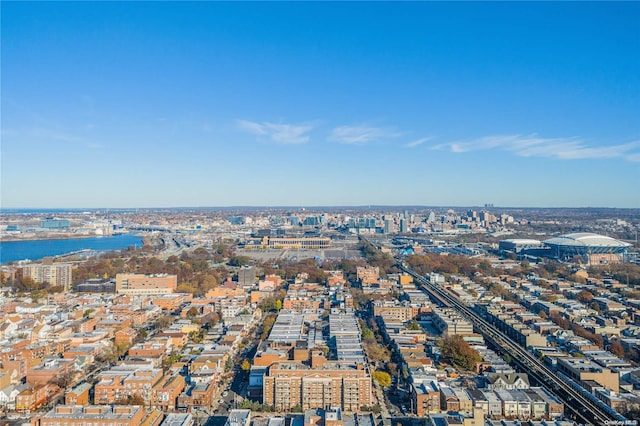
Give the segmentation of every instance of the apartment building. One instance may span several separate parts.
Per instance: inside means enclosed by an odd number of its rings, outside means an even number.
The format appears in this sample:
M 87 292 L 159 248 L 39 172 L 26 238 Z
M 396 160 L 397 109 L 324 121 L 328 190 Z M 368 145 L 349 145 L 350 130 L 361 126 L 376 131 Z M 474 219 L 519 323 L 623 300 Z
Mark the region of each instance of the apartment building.
M 375 301 L 373 304 L 373 312 L 374 316 L 380 316 L 392 318 L 402 321 L 408 321 L 414 318 L 419 313 L 419 309 L 416 305 L 415 307 L 406 304 L 402 304 L 396 301 Z
M 413 406 L 415 409 L 415 414 L 419 417 L 426 417 L 428 414 L 433 413 L 440 412 L 440 391 L 435 376 L 432 380 L 428 380 L 417 383 L 412 383 L 411 394 L 413 401 Z
M 607 389 L 619 392 L 619 374 L 601 366 L 593 361 L 585 358 L 559 358 L 557 362 L 557 368 L 558 370 L 577 382 L 593 380 Z
M 447 308 L 433 308 L 432 317 L 433 325 L 444 334 L 453 335 L 468 335 L 473 334 L 473 326 L 459 315 L 455 310 Z
M 135 295 L 151 295 L 170 294 L 174 292 L 177 286 L 177 275 L 161 274 L 146 275 L 144 274 L 116 274 L 116 291 L 118 294 Z
M 146 415 L 145 408 L 140 406 L 106 405 L 90 405 L 86 406 L 76 405 L 60 405 L 55 407 L 32 422 L 33 426 L 56 426 L 60 425 L 75 426 L 84 426 L 92 424 L 117 424 L 123 426 L 141 426 Z
M 185 388 L 185 378 L 179 374 L 157 382 L 153 389 L 152 398 L 153 406 L 165 411 L 175 410 L 178 398 Z
M 65 405 L 85 405 L 89 404 L 89 392 L 92 386 L 89 382 L 84 382 L 75 386 L 71 389 L 65 392 Z
M 356 276 L 357 280 L 361 282 L 361 284 L 367 284 L 374 283 L 378 281 L 380 276 L 379 268 L 370 266 L 358 266 L 356 269 Z
M 42 263 L 36 263 L 23 266 L 22 271 L 23 277 L 27 277 L 32 279 L 37 283 L 49 283 L 50 285 L 63 287 L 65 291 L 69 291 L 72 283 L 72 263 L 60 263 L 44 262 Z
M 152 390 L 157 383 L 162 379 L 163 373 L 161 369 L 138 368 L 137 366 L 123 366 L 114 368 L 100 374 L 100 381 L 94 386 L 94 402 L 97 404 L 107 404 L 131 396 L 138 394 L 149 404 L 152 399 Z
M 371 405 L 372 400 L 371 389 L 371 378 L 363 364 L 344 362 L 329 362 L 321 363 L 315 369 L 300 363 L 291 361 L 274 363 L 266 371 L 263 384 L 263 404 L 272 405 L 278 410 L 285 411 L 299 405 L 302 409 L 321 408 L 329 406 L 341 408 L 345 411 L 358 412 L 363 405 Z
M 76 365 L 75 360 L 65 359 L 52 359 L 43 362 L 40 364 L 28 370 L 26 376 L 26 382 L 32 386 L 43 385 L 52 382 L 57 378 L 64 375 L 76 373 Z

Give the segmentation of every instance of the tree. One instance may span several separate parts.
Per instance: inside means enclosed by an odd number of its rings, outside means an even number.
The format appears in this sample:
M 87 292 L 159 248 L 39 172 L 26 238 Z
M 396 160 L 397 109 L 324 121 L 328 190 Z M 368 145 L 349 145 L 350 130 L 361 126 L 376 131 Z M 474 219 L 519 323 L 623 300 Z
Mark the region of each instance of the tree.
M 267 339 L 275 321 L 275 317 L 269 316 L 263 322 L 263 327 L 262 332 L 260 337 L 262 341 Z
M 135 393 L 127 396 L 116 400 L 115 399 L 114 404 L 119 405 L 138 405 L 143 406 L 145 405 L 145 401 L 143 397 L 138 393 L 137 392 Z
M 410 320 L 406 326 L 407 330 L 411 330 L 415 331 L 423 329 L 422 328 L 418 322 L 414 320 Z
M 146 330 L 147 329 L 142 328 L 138 329 L 137 334 L 135 338 L 135 343 L 141 343 L 145 341 L 147 339 L 148 335 L 148 334 Z
M 372 330 L 365 326 L 363 326 L 362 329 L 362 339 L 365 340 L 374 340 L 375 338 L 374 334 Z
M 366 341 L 362 343 L 369 359 L 374 362 L 389 362 L 391 357 L 390 352 L 388 349 L 374 341 L 372 342 Z
M 238 267 L 248 265 L 250 258 L 246 256 L 232 256 L 229 261 L 228 263 L 231 267 L 232 266 Z
M 201 329 L 197 331 L 192 331 L 188 334 L 190 341 L 197 344 L 202 343 L 202 342 L 204 338 L 204 331 L 205 330 Z
M 377 370 L 372 373 L 372 377 L 376 382 L 378 385 L 384 388 L 389 387 L 391 384 L 391 378 L 390 374 L 384 371 L 378 370 Z
M 482 359 L 478 352 L 474 349 L 459 335 L 450 335 L 441 340 L 440 343 L 441 356 L 444 361 L 467 370 L 473 370 Z
M 609 349 L 611 353 L 621 358 L 625 358 L 625 353 L 624 348 L 621 343 L 617 341 L 613 341 L 610 346 Z
M 173 317 L 169 315 L 164 315 L 160 317 L 155 321 L 155 327 L 160 329 L 164 329 L 166 328 L 173 323 Z
M 583 290 L 576 295 L 576 300 L 580 301 L 581 302 L 587 304 L 593 300 L 593 295 L 589 291 Z
M 388 363 L 387 364 L 387 368 L 388 370 L 390 375 L 395 377 L 396 376 L 398 375 L 398 366 L 396 363 L 390 362 Z
M 543 300 L 551 303 L 555 302 L 559 299 L 558 295 L 552 293 L 548 293 L 541 296 L 542 301 Z
M 234 362 L 232 358 L 230 357 L 226 359 L 224 370 L 225 368 L 225 372 L 230 371 L 234 368 Z
M 47 291 L 43 290 L 35 290 L 31 292 L 30 296 L 33 302 L 36 303 L 41 299 L 47 296 Z
M 243 371 L 249 371 L 251 368 L 251 364 L 248 359 L 245 359 L 242 363 L 240 367 Z
M 55 378 L 50 381 L 61 389 L 65 389 L 74 383 L 76 374 L 74 371 L 69 371 L 69 372 L 58 374 Z

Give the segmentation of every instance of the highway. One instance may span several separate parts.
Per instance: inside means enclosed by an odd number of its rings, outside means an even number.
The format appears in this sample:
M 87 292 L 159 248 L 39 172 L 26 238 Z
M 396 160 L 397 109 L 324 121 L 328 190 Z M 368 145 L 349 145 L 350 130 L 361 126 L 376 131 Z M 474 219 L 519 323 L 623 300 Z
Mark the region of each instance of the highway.
M 446 289 L 434 284 L 400 262 L 397 266 L 415 279 L 416 284 L 438 301 L 444 305 L 455 309 L 464 317 L 473 324 L 475 330 L 483 335 L 486 341 L 504 353 L 509 354 L 513 362 L 523 371 L 527 373 L 537 382 L 555 395 L 564 403 L 566 408 L 577 421 L 586 424 L 603 425 L 613 420 L 622 421 L 626 419 L 601 402 L 588 397 L 558 377 L 556 373 L 551 370 L 519 344 L 506 336 Z

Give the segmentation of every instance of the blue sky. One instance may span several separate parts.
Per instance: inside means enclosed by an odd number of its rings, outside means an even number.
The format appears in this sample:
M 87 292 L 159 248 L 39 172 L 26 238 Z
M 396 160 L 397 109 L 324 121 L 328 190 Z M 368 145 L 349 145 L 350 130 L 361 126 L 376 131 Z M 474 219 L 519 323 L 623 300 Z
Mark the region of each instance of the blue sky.
M 513 2 L 487 3 L 298 3 L 2 2 L 2 90 L 1 203 L 3 207 L 114 207 L 277 205 L 302 206 L 387 204 L 393 205 L 599 206 L 640 208 L 640 3 Z

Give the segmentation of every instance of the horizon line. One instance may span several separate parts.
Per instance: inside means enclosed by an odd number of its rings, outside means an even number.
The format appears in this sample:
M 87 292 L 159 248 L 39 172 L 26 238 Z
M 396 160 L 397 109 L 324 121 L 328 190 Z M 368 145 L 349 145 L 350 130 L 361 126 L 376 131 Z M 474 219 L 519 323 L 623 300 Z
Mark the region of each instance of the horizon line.
M 304 205 L 300 204 L 296 205 L 239 205 L 217 206 L 156 206 L 142 207 L 138 206 L 116 207 L 90 207 L 86 206 L 82 207 L 0 207 L 0 215 L 5 211 L 36 210 L 143 210 L 158 210 L 162 209 L 169 210 L 200 209 L 204 209 L 208 210 L 215 209 L 316 209 L 329 208 L 333 209 L 342 208 L 348 209 L 393 208 L 482 208 L 505 209 L 605 209 L 636 210 L 640 209 L 640 207 L 596 206 L 546 206 L 538 205 L 516 206 L 503 206 L 487 203 L 486 205 L 474 204 L 465 205 L 409 204 L 370 204 L 348 205 Z

